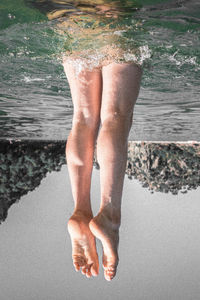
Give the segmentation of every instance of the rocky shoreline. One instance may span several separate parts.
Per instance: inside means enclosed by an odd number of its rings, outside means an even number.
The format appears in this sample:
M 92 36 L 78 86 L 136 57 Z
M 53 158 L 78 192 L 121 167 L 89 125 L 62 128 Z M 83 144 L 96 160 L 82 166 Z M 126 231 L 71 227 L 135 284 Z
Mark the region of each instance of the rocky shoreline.
M 6 219 L 8 210 L 11 205 L 19 200 L 24 195 L 33 190 L 40 185 L 41 180 L 45 177 L 48 172 L 59 171 L 65 162 L 65 143 L 61 142 L 35 141 L 8 141 L 0 141 L 0 222 Z
M 160 192 L 178 194 L 178 192 L 185 193 L 189 190 L 197 188 L 200 184 L 200 143 L 176 143 L 142 142 L 133 142 L 129 142 L 126 173 L 129 179 L 135 178 L 141 182 L 142 186 L 147 188 L 152 192 Z M 41 180 L 46 176 L 48 172 L 56 171 L 60 171 L 62 165 L 66 163 L 65 156 L 65 141 L 33 141 L 29 140 L 19 141 L 0 140 L 0 223 L 6 219 L 9 207 L 20 199 L 24 195 L 33 190 L 40 185 Z M 99 169 L 99 166 L 96 155 L 94 157 L 94 166 Z
M 129 142 L 128 159 L 126 172 L 130 179 L 133 177 L 140 181 L 143 187 L 148 187 L 150 191 L 154 191 L 167 193 L 178 194 L 178 192 L 186 193 L 188 190 L 195 189 L 200 185 L 200 143 L 157 143 L 143 142 L 139 143 Z

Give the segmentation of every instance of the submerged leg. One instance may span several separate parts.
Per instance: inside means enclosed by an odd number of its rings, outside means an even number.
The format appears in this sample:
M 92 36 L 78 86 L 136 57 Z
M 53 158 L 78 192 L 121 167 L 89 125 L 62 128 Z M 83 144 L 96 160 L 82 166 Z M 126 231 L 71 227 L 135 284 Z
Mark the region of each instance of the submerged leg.
M 91 173 L 92 175 L 94 149 L 99 127 L 100 119 L 100 112 L 102 88 L 102 76 L 99 70 L 90 71 L 84 70 L 76 74 L 76 70 L 71 64 L 66 61 L 64 64 L 64 69 L 69 82 L 74 107 L 74 111 L 72 129 L 69 135 L 66 147 L 66 157 L 72 189 L 72 193 L 75 205 L 74 213 L 69 220 L 68 225 L 68 229 L 71 237 L 72 247 L 72 254 L 74 266 L 77 271 L 82 267 L 82 273 L 89 277 L 97 275 L 99 267 L 97 254 L 96 250 L 95 239 L 89 228 L 89 223 L 93 216 L 91 208 L 90 199 Z
M 118 262 L 118 254 L 119 230 L 121 215 L 121 200 L 127 157 L 127 150 L 128 136 L 132 122 L 133 109 L 138 96 L 142 71 L 139 67 L 134 64 L 119 64 L 113 63 L 103 67 L 102 73 L 103 79 L 103 90 L 101 110 L 101 118 L 102 126 L 98 137 L 97 146 L 97 156 L 100 167 L 101 195 L 101 204 L 99 214 L 90 221 L 90 228 L 94 235 L 101 240 L 104 253 L 103 257 L 104 275 L 106 279 L 110 281 L 115 275 Z

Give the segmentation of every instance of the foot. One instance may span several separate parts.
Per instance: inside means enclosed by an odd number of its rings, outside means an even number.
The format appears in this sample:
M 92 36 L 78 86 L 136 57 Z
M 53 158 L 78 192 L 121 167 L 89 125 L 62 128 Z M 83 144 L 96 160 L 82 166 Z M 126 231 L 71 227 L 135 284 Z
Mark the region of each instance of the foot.
M 79 211 L 76 211 L 71 217 L 68 222 L 68 230 L 71 238 L 72 248 L 72 257 L 74 266 L 76 271 L 82 270 L 82 274 L 86 275 L 89 279 L 92 275 L 97 277 L 99 270 L 98 256 L 97 254 L 96 247 L 95 238 L 91 231 L 89 227 L 89 223 L 92 219 L 92 215 L 90 213 L 89 215 Z
M 89 226 L 93 234 L 102 242 L 103 248 L 103 258 L 104 276 L 106 280 L 110 281 L 115 277 L 118 263 L 118 253 L 117 248 L 118 250 L 119 236 L 119 221 L 118 223 L 114 223 L 109 217 L 109 216 L 102 212 L 100 212 L 97 216 L 90 221 Z

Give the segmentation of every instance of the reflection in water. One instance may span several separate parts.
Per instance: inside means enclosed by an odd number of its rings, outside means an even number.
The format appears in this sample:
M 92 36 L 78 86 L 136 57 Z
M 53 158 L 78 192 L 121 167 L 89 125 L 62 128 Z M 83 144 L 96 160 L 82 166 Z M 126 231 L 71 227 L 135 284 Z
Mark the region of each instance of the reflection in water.
M 78 72 L 83 68 L 91 69 L 113 62 L 134 62 L 141 65 L 151 56 L 150 51 L 146 43 L 138 41 L 138 34 L 143 30 L 141 21 L 137 20 L 133 17 L 135 12 L 142 6 L 138 1 L 129 1 L 125 0 L 111 1 L 106 0 L 96 1 L 70 1 L 66 0 L 61 2 L 56 0 L 49 0 L 43 1 L 39 0 L 37 1 L 29 1 L 41 11 L 46 14 L 49 20 L 55 20 L 54 29 L 61 39 L 63 43 L 63 47 L 61 51 L 66 57 L 71 59 L 71 63 L 75 66 Z

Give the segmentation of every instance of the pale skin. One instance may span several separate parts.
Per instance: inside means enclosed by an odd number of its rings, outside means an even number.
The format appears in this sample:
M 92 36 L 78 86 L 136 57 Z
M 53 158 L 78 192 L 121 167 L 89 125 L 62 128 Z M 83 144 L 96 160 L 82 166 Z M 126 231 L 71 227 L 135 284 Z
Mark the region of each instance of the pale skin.
M 99 264 L 95 241 L 95 237 L 101 241 L 103 249 L 103 261 L 104 275 L 105 279 L 109 281 L 113 279 L 116 274 L 118 259 L 119 230 L 121 219 L 121 203 L 124 177 L 126 165 L 128 136 L 132 122 L 133 110 L 138 96 L 142 72 L 140 67 L 132 63 L 110 63 L 92 71 L 87 69 L 83 70 L 77 74 L 72 64 L 67 60 L 63 63 L 65 72 L 69 82 L 74 107 L 74 111 L 72 129 L 68 138 L 66 149 L 66 156 L 75 206 L 74 211 L 68 222 L 68 229 L 70 234 L 72 245 L 72 257 L 74 266 L 77 271 L 81 270 L 83 274 L 89 277 L 98 275 L 99 271 Z M 92 212 L 90 198 L 91 177 L 92 173 L 95 144 L 97 144 L 97 156 L 100 167 L 101 202 L 99 212 L 94 218 Z

